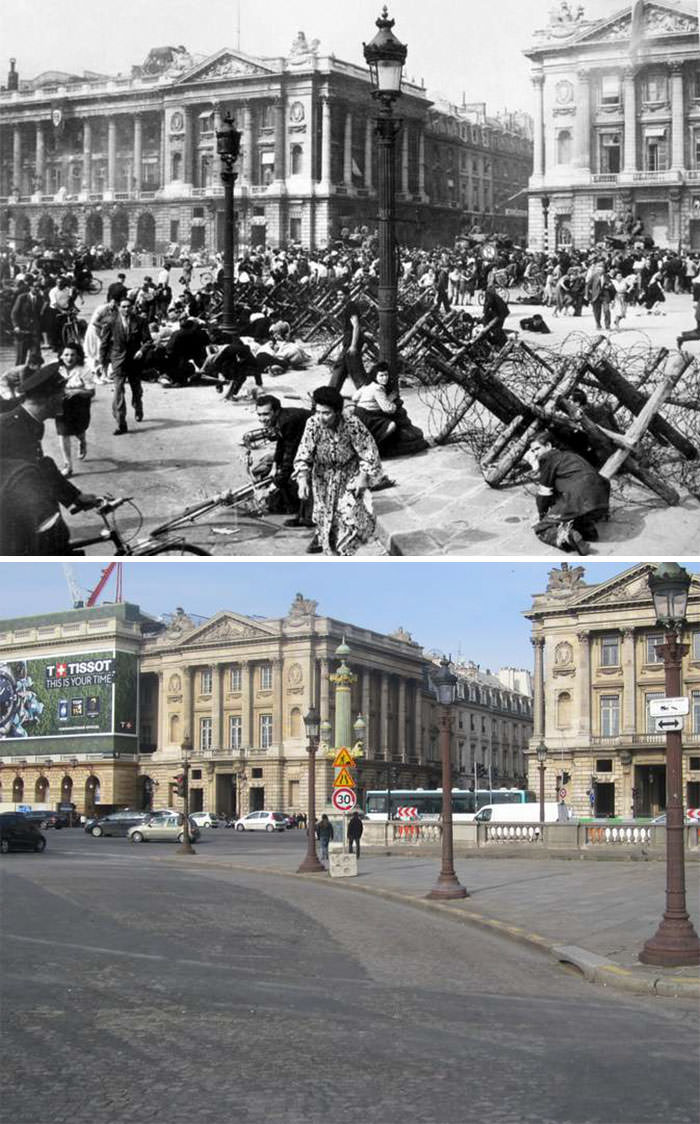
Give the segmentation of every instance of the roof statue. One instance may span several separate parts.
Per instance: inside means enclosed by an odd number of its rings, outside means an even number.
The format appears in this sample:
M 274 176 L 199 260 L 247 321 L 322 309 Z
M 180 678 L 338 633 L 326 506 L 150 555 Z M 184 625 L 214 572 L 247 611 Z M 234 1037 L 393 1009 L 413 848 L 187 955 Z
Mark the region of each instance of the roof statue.
M 305 599 L 299 591 L 296 595 L 289 610 L 288 616 L 315 616 L 318 604 L 318 601 Z
M 563 562 L 560 568 L 555 568 L 548 572 L 547 593 L 564 593 L 569 594 L 580 591 L 582 587 L 586 584 L 583 580 L 586 569 L 582 566 L 571 567 L 567 562 Z
M 579 23 L 584 19 L 584 9 L 582 5 L 578 5 L 575 9 L 567 0 L 560 0 L 559 4 L 554 4 L 549 11 L 549 23 L 548 30 L 551 36 L 563 37 L 573 34 L 578 28 Z
M 305 33 L 299 30 L 290 48 L 288 58 L 291 65 L 299 65 L 307 62 L 317 55 L 320 43 L 320 39 L 312 39 L 310 43 L 307 41 Z

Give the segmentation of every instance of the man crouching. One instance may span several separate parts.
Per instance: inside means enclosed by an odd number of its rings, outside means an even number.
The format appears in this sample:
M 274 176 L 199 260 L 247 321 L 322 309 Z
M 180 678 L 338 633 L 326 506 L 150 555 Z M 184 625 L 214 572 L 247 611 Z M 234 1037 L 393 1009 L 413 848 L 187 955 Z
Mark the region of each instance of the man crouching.
M 589 554 L 588 542 L 598 540 L 596 522 L 608 517 L 609 507 L 610 483 L 596 471 L 595 467 L 578 454 L 556 447 L 552 435 L 547 430 L 538 436 L 532 444 L 525 458 L 538 473 L 537 508 L 540 518 L 534 527 L 535 535 L 548 545 L 567 551 L 575 551 L 582 555 Z

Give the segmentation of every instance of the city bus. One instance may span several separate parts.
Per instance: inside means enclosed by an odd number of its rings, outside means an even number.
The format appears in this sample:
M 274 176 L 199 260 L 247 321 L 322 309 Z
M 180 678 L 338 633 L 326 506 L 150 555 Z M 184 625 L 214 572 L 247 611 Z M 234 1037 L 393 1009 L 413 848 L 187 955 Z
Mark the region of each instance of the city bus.
M 388 794 L 387 788 L 367 791 L 365 795 L 364 810 L 368 820 L 387 821 L 387 799 L 389 794 L 391 806 L 391 819 L 407 819 L 438 820 L 442 810 L 442 789 L 391 789 Z M 511 804 L 535 802 L 537 798 L 533 791 L 516 788 L 502 788 L 466 790 L 452 788 L 452 813 L 454 822 L 468 822 L 473 820 L 478 810 L 485 805 L 503 803 Z

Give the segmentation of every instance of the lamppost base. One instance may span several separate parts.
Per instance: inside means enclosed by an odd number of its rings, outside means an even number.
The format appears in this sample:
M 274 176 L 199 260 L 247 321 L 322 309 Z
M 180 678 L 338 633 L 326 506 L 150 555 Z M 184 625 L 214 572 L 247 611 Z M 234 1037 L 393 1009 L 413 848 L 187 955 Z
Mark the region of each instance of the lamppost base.
M 181 854 L 197 854 L 189 841 L 183 841 L 178 848 L 176 853 Z
M 638 957 L 640 962 L 656 966 L 669 967 L 691 966 L 700 964 L 700 939 L 689 919 L 673 919 L 663 918 L 655 935 L 644 946 Z
M 309 856 L 307 855 L 297 869 L 296 873 L 325 873 L 326 869 L 316 856 Z
M 432 900 L 450 900 L 463 899 L 469 896 L 468 891 L 461 884 L 455 875 L 444 879 L 439 877 L 437 883 L 427 894 L 426 898 Z

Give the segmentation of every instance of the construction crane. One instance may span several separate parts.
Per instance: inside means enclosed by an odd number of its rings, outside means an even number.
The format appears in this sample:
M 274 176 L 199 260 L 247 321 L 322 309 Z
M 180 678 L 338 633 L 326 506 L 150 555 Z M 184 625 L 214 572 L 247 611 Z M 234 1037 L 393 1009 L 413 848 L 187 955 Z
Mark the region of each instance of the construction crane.
M 74 609 L 84 608 L 85 600 L 84 592 L 78 583 L 74 572 L 69 563 L 65 562 L 62 564 L 64 573 L 72 599 Z
M 119 603 L 123 601 L 123 562 L 110 562 L 102 571 L 101 576 L 96 586 L 90 593 L 86 603 L 87 607 L 95 606 L 112 573 L 115 572 L 116 588 L 115 602 Z

